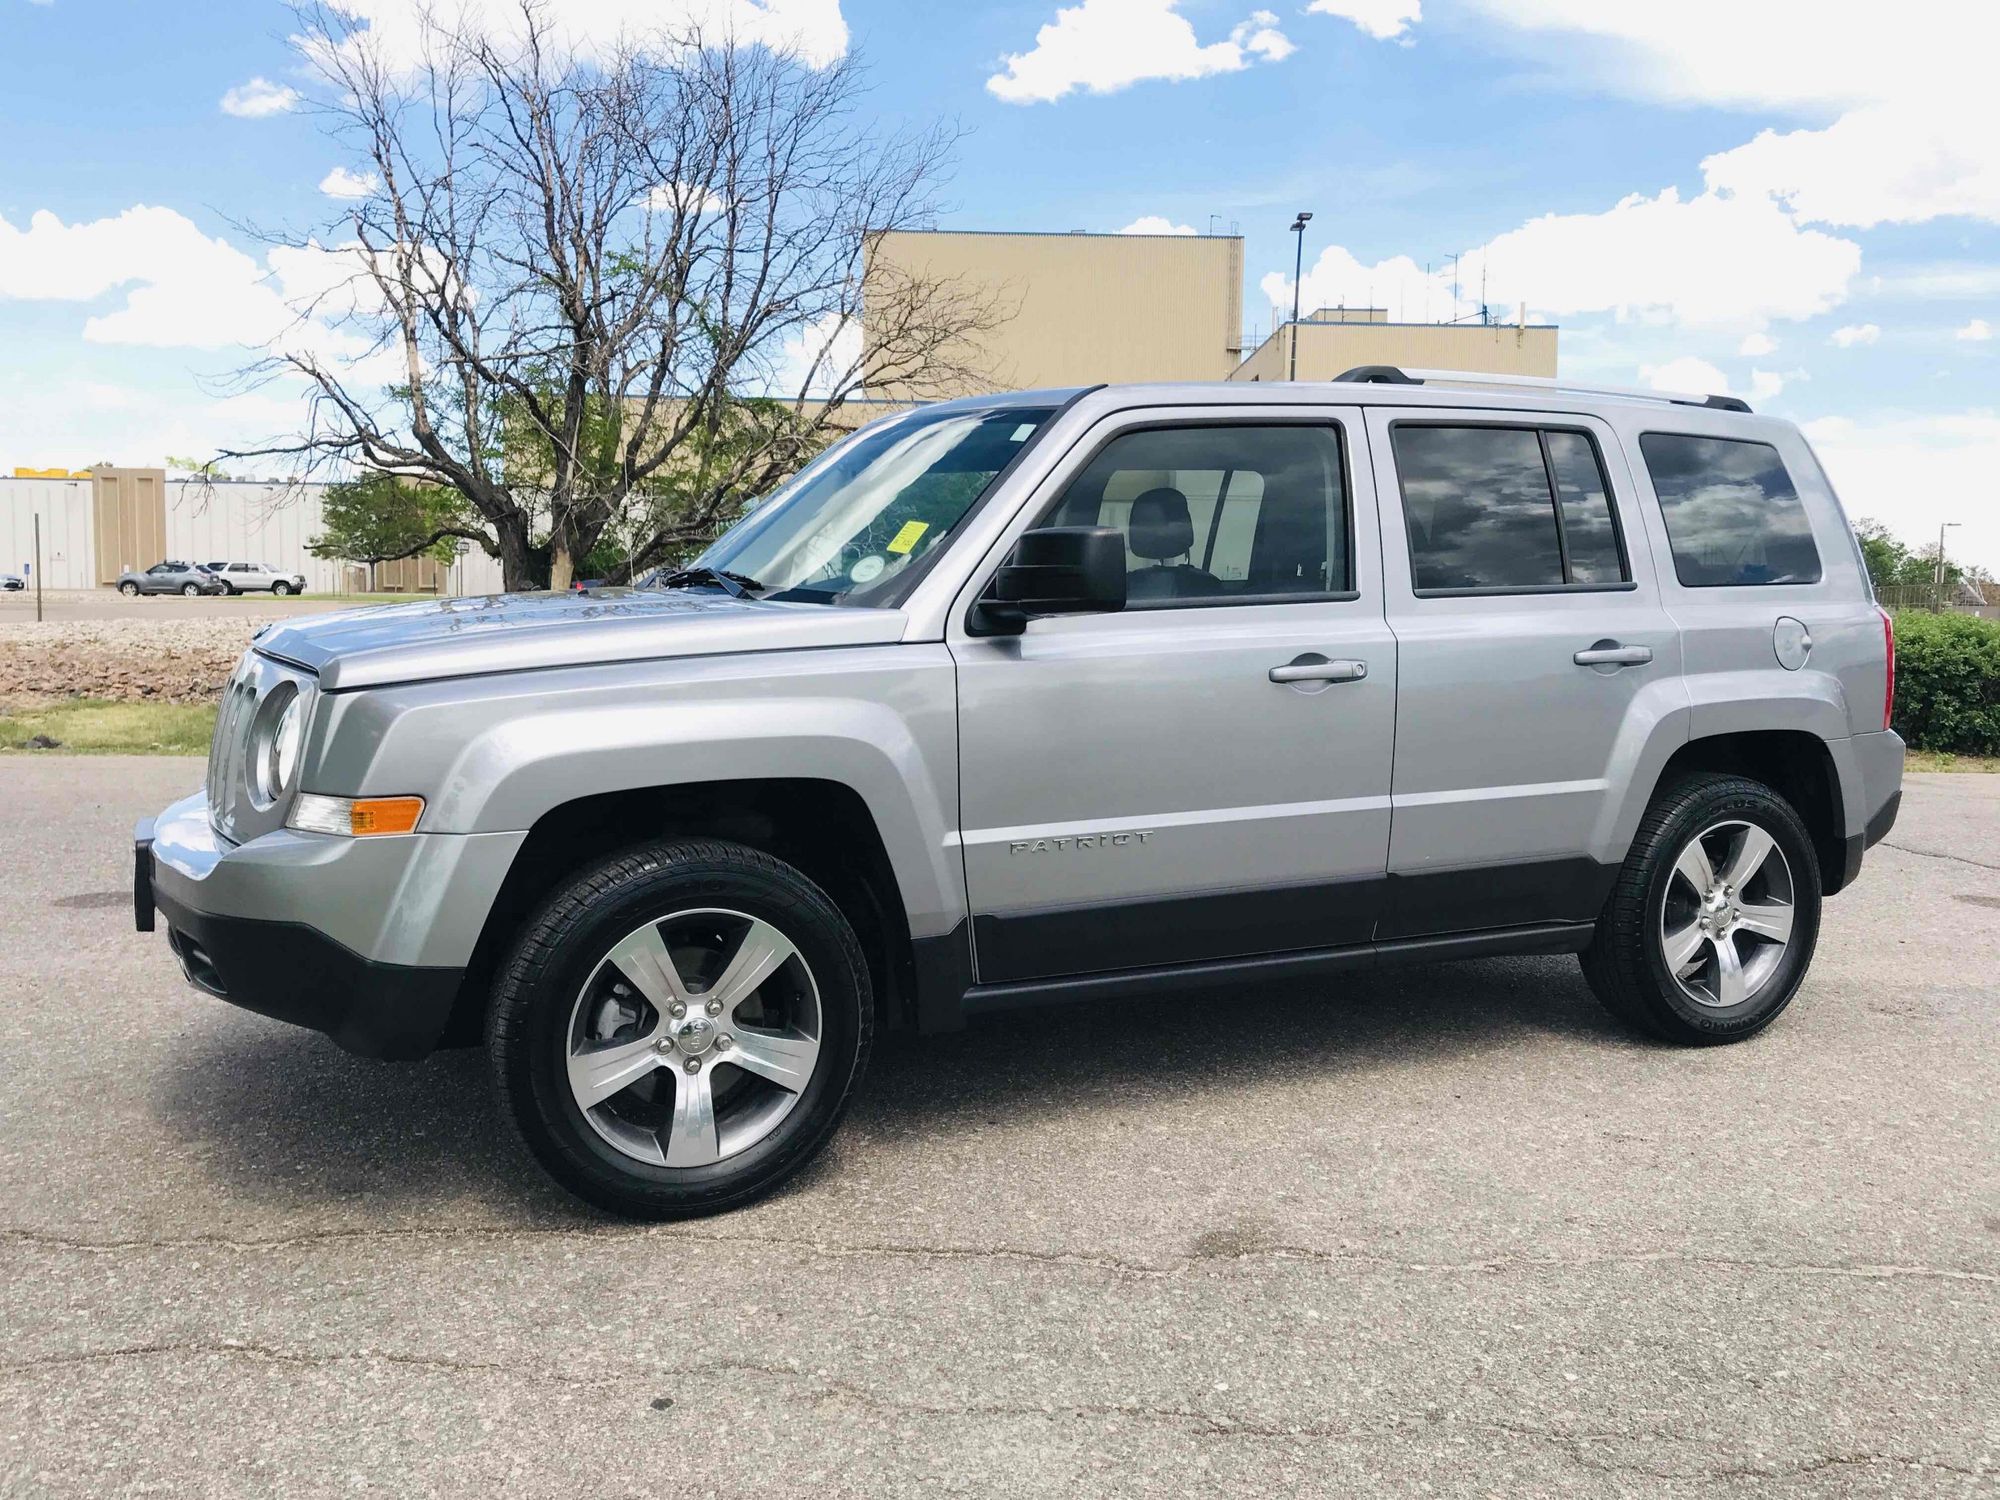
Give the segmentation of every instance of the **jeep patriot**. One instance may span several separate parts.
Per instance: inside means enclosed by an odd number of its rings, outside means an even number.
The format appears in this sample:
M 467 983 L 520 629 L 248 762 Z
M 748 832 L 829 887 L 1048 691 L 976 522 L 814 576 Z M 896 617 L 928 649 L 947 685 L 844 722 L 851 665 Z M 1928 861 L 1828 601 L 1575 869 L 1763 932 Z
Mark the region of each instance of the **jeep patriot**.
M 1824 898 L 1846 888 L 1896 816 L 1904 746 L 1890 728 L 1894 640 L 1830 484 L 1799 430 L 1737 402 L 1369 366 L 1329 383 L 1126 386 L 965 398 L 877 420 L 820 456 L 685 568 L 638 588 L 411 603 L 269 625 L 226 686 L 204 787 L 135 832 L 138 926 L 163 919 L 173 953 L 197 989 L 385 1059 L 483 1040 L 499 1094 L 535 1156 L 571 1192 L 621 1214 L 660 1218 L 718 1210 L 764 1194 L 827 1144 L 883 1027 L 938 1033 L 1013 1007 L 1295 982 L 1337 999 L 1340 974 L 1397 961 L 1575 952 L 1594 993 L 1622 1023 L 1694 1046 L 1750 1038 L 1792 1001 L 1811 961 Z

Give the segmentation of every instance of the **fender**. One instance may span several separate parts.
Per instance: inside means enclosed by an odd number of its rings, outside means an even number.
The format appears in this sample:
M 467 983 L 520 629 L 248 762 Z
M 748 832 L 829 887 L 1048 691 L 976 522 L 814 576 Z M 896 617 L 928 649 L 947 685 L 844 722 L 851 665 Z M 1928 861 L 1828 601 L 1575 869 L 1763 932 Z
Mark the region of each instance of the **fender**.
M 330 696 L 324 725 L 316 724 L 304 785 L 340 795 L 389 795 L 419 791 L 429 796 L 422 827 L 425 832 L 472 834 L 524 832 L 547 812 L 582 795 L 729 780 L 807 778 L 838 782 L 860 795 L 876 822 L 903 897 L 913 938 L 949 933 L 965 916 L 963 873 L 947 815 L 958 806 L 955 691 L 951 658 L 939 642 L 619 664 L 405 685 Z M 311 752 L 324 745 L 365 750 L 311 764 Z

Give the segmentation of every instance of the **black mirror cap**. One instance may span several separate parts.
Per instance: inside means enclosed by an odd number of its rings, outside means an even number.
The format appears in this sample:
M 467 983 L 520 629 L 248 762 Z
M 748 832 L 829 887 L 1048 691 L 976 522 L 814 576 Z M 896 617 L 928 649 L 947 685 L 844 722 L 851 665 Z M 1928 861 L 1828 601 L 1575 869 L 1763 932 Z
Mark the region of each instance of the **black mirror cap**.
M 1114 612 L 1124 609 L 1127 599 L 1126 547 L 1124 533 L 1111 527 L 1049 527 L 1029 531 L 1022 536 L 974 611 L 973 628 L 980 633 L 1017 634 L 1031 617 Z

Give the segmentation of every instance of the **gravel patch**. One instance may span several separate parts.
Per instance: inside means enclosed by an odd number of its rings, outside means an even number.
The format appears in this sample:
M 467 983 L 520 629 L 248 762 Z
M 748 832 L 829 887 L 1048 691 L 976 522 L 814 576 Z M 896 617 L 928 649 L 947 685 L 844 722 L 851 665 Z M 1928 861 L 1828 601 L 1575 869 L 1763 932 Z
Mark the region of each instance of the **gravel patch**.
M 42 624 L 0 624 L 0 696 L 53 697 L 80 696 L 124 701 L 205 702 L 216 699 L 256 630 L 269 621 L 239 617 L 191 620 L 130 620 L 52 621 Z

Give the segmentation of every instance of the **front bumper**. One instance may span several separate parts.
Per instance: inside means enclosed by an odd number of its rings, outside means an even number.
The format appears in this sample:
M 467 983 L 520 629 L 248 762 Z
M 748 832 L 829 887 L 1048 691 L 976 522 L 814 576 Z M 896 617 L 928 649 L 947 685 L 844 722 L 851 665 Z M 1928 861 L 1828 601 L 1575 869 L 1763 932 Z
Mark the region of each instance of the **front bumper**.
M 193 986 L 249 1010 L 326 1033 L 347 1050 L 366 1056 L 403 1059 L 422 1056 L 436 1046 L 447 1024 L 485 918 L 522 835 L 416 835 L 371 839 L 346 839 L 280 830 L 232 847 L 209 824 L 205 799 L 197 793 L 138 826 L 134 838 L 135 917 L 140 931 L 153 930 L 154 911 L 164 917 L 172 950 Z

